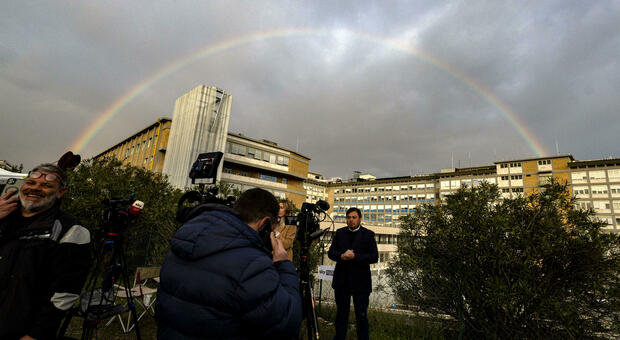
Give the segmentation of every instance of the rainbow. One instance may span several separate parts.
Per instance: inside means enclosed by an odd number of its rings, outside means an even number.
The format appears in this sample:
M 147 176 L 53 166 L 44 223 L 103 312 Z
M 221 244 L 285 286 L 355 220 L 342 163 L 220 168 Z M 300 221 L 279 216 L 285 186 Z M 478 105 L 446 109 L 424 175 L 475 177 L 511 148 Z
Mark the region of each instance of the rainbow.
M 73 143 L 70 149 L 77 153 L 81 151 L 101 129 L 129 103 L 159 80 L 196 61 L 241 45 L 262 40 L 285 37 L 308 35 L 329 35 L 342 34 L 347 35 L 393 48 L 414 56 L 426 63 L 450 75 L 471 88 L 489 103 L 497 108 L 525 141 L 530 149 L 538 158 L 548 154 L 543 145 L 521 119 L 518 114 L 511 109 L 489 90 L 473 79 L 449 64 L 429 54 L 406 43 L 371 34 L 343 29 L 332 30 L 305 28 L 282 28 L 268 31 L 254 33 L 207 45 L 190 54 L 175 61 L 152 74 L 132 88 L 102 112 Z

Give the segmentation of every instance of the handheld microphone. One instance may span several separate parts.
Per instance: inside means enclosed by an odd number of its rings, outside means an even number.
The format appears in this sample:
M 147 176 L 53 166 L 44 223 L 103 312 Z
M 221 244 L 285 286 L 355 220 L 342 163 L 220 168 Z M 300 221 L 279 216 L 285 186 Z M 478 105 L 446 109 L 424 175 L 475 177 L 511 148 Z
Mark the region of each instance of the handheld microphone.
M 129 209 L 129 215 L 136 217 L 140 214 L 144 207 L 144 203 L 142 201 L 138 200 L 136 200 Z

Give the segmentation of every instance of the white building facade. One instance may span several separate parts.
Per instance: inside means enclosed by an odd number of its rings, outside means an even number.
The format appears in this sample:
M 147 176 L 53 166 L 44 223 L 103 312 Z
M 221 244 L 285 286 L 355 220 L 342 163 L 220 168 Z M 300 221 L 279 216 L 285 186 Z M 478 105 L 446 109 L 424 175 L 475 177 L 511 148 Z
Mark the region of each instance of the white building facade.
M 232 96 L 218 88 L 201 85 L 176 99 L 169 139 L 167 146 L 165 161 L 163 167 L 163 173 L 169 176 L 169 180 L 173 187 L 184 189 L 191 186 L 191 180 L 189 176 L 190 168 L 200 153 L 219 151 L 224 153 L 225 149 L 231 108 Z M 222 169 L 222 163 L 218 171 L 218 179 Z

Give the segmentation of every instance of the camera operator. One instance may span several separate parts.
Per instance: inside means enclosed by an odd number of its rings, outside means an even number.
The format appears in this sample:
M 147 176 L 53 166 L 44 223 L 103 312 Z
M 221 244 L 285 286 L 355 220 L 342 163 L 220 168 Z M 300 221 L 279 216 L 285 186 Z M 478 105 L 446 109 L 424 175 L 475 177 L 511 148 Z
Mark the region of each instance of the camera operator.
M 272 194 L 262 189 L 249 189 L 241 195 L 232 209 L 223 205 L 211 204 L 208 209 L 182 226 L 171 241 L 171 251 L 165 259 L 160 275 L 161 279 L 156 306 L 159 339 L 271 339 L 294 338 L 298 333 L 302 318 L 302 308 L 296 271 L 281 243 L 269 232 L 270 241 L 273 251 L 273 260 L 260 235 L 270 230 L 270 221 L 276 221 L 279 207 L 276 199 Z
M 78 298 L 90 264 L 90 233 L 72 217 L 59 209 L 60 199 L 67 189 L 67 178 L 65 172 L 54 164 L 42 164 L 32 169 L 18 193 L 12 191 L 0 197 L 0 339 L 54 339 L 59 325 L 66 312 Z

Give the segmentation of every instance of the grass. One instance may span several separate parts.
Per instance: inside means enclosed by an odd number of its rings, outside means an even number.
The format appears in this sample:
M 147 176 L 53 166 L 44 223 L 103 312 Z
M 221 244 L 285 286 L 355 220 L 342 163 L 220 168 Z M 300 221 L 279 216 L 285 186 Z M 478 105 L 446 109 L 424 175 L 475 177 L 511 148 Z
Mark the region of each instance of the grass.
M 400 314 L 385 310 L 369 308 L 368 313 L 369 327 L 370 339 L 402 340 L 417 339 L 444 339 L 448 330 L 446 321 L 412 315 Z M 335 305 L 323 304 L 319 313 L 320 329 L 321 338 L 327 339 L 331 339 L 335 332 L 333 322 L 336 315 L 336 310 Z M 349 330 L 347 334 L 347 339 L 356 339 L 355 318 L 352 306 L 349 317 Z
M 133 340 L 137 338 L 133 330 L 125 335 L 118 320 L 118 318 L 108 326 L 104 326 L 107 320 L 99 323 L 93 335 L 93 339 L 110 340 Z M 157 339 L 157 327 L 154 319 L 151 315 L 146 315 L 139 321 L 139 326 L 142 339 Z M 74 317 L 71 322 L 64 336 L 76 339 L 80 339 L 82 334 L 82 324 L 83 320 L 82 318 Z
M 399 314 L 383 310 L 369 309 L 368 314 L 371 339 L 391 340 L 426 339 L 443 339 L 448 337 L 449 332 L 447 328 L 448 324 L 443 320 L 434 319 L 411 315 Z M 333 323 L 336 313 L 335 306 L 328 304 L 322 304 L 321 309 L 318 314 L 320 335 L 320 339 L 331 339 L 335 332 Z M 110 326 L 105 327 L 105 321 L 99 324 L 92 339 L 132 340 L 137 338 L 134 331 L 125 335 L 116 319 Z M 152 316 L 146 315 L 139 323 L 142 339 L 156 339 L 157 326 Z M 82 318 L 73 318 L 71 323 L 65 335 L 72 338 L 79 339 L 82 333 Z M 351 308 L 347 339 L 356 339 L 356 334 L 353 308 Z M 301 335 L 304 340 L 307 335 L 302 325 Z

